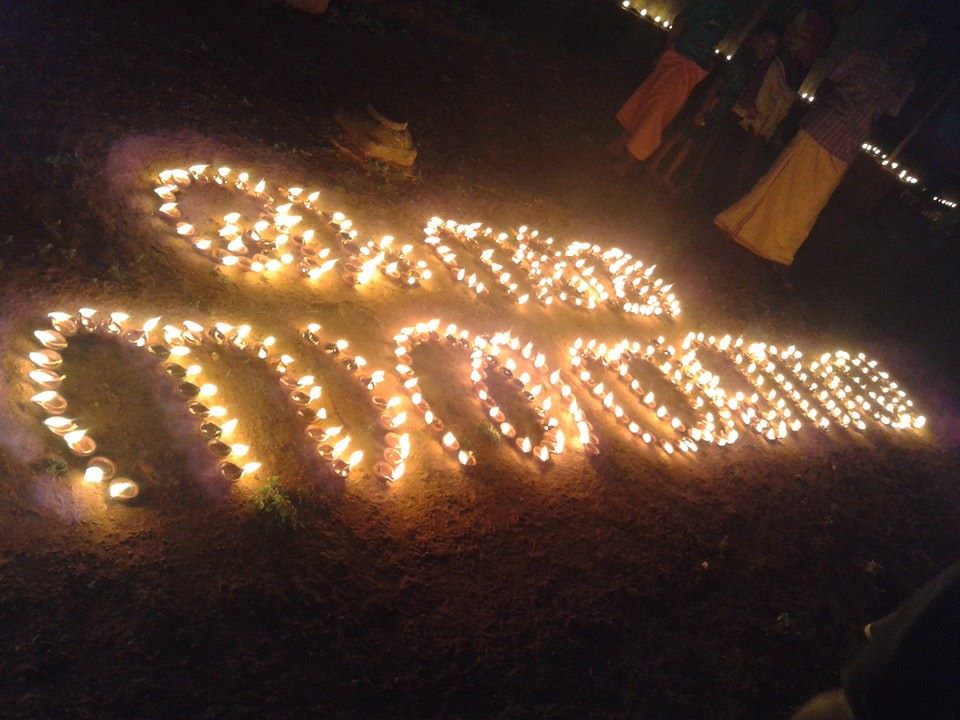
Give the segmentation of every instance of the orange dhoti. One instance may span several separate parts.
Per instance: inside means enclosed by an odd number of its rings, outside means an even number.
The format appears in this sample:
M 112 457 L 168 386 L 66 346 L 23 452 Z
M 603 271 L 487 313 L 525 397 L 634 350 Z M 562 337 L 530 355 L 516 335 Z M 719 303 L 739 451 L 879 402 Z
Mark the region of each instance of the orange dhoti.
M 750 192 L 729 208 L 715 217 L 715 224 L 740 244 L 760 257 L 785 265 L 791 265 L 796 252 L 806 239 L 820 214 L 844 176 L 849 164 L 830 153 L 802 129 L 790 144 L 780 155 L 772 167 Z
M 616 115 L 616 119 L 631 136 L 625 148 L 638 160 L 645 160 L 659 147 L 663 131 L 681 110 L 695 87 L 708 73 L 695 62 L 669 48 L 660 57 L 654 70 L 626 102 Z

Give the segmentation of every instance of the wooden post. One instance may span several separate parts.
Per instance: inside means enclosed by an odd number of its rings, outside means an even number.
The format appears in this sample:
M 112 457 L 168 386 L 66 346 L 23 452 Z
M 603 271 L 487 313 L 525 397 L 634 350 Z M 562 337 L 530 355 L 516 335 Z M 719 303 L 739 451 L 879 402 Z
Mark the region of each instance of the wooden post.
M 739 50 L 740 46 L 753 30 L 767 12 L 773 0 L 762 0 L 759 6 L 745 26 L 739 30 L 735 37 L 735 41 L 732 46 L 727 48 L 727 54 L 734 55 Z
M 958 75 L 945 89 L 931 106 L 921 117 L 896 147 L 888 156 L 887 160 L 890 162 L 895 162 L 900 154 L 912 140 L 923 125 L 935 114 L 946 101 L 960 86 L 960 75 Z

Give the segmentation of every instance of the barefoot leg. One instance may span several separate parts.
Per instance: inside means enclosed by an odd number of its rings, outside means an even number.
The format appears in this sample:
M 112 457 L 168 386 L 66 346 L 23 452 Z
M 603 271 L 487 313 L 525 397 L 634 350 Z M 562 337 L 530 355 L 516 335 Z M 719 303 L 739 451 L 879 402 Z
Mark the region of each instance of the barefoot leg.
M 630 139 L 630 133 L 624 131 L 613 141 L 607 145 L 607 152 L 614 157 L 620 157 L 625 153 L 626 147 Z

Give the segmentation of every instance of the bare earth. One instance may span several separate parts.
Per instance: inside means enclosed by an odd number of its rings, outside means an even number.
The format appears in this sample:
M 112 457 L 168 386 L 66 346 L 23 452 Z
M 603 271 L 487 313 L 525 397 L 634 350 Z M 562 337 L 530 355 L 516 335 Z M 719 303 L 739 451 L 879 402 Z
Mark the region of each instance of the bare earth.
M 3 364 L 0 431 L 0 718 L 161 718 L 767 718 L 784 717 L 810 694 L 837 684 L 840 670 L 862 641 L 861 629 L 955 559 L 960 540 L 958 344 L 952 316 L 960 286 L 955 259 L 929 243 L 917 221 L 896 205 L 864 215 L 861 185 L 842 186 L 792 269 L 793 291 L 782 291 L 769 266 L 718 235 L 709 218 L 730 196 L 721 182 L 676 200 L 645 178 L 614 179 L 604 154 L 615 109 L 651 66 L 663 36 L 614 14 L 571 15 L 561 2 L 491 26 L 481 14 L 439 12 L 441 4 L 385 3 L 380 15 L 360 4 L 336 2 L 328 15 L 313 17 L 270 3 L 92 2 L 5 3 L 0 11 L 0 252 Z M 298 329 L 311 320 L 347 337 L 369 358 L 386 358 L 391 334 L 405 322 L 439 316 L 483 332 L 508 327 L 542 347 L 558 367 L 565 344 L 578 336 L 679 338 L 690 328 L 797 344 L 810 355 L 840 347 L 865 350 L 887 363 L 928 416 L 928 433 L 805 431 L 778 447 L 750 438 L 686 461 L 645 451 L 592 407 L 603 450 L 597 458 L 566 456 L 541 471 L 492 438 L 470 398 L 445 388 L 454 355 L 424 356 L 440 406 L 478 450 L 479 466 L 460 473 L 428 442 L 419 443 L 412 473 L 390 488 L 360 473 L 343 482 L 322 466 L 256 365 L 220 359 L 218 382 L 235 397 L 266 465 L 296 502 L 304 528 L 266 539 L 248 500 L 258 481 L 247 480 L 225 493 L 209 480 L 212 466 L 182 407 L 147 359 L 109 343 L 84 340 L 68 353 L 65 390 L 109 452 L 143 484 L 143 498 L 132 507 L 108 503 L 77 481 L 80 465 L 38 424 L 19 375 L 27 339 L 47 311 L 79 305 L 182 318 L 244 320 L 294 346 Z M 366 231 L 415 241 L 425 220 L 435 214 L 507 228 L 527 223 L 562 239 L 588 239 L 629 249 L 674 282 L 685 312 L 676 323 L 516 308 L 496 299 L 476 303 L 441 273 L 429 290 L 311 291 L 294 282 L 263 282 L 215 270 L 156 219 L 151 173 L 192 162 L 226 163 L 283 182 L 318 187 Z M 406 108 L 420 153 L 415 177 L 347 162 L 331 148 L 334 110 L 373 98 Z M 340 415 L 362 435 L 363 403 L 333 366 L 316 367 Z

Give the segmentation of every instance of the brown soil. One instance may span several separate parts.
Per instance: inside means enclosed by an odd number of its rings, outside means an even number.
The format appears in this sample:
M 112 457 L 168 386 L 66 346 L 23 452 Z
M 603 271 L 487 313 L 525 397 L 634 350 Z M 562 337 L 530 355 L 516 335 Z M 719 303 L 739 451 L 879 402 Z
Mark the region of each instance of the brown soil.
M 861 629 L 957 556 L 957 338 L 950 315 L 960 287 L 955 266 L 896 201 L 869 216 L 857 211 L 859 185 L 843 186 L 791 270 L 792 291 L 782 290 L 768 266 L 718 235 L 708 220 L 729 195 L 720 182 L 675 201 L 644 179 L 615 180 L 604 156 L 613 111 L 649 67 L 664 38 L 626 16 L 559 3 L 497 21 L 461 10 L 434 22 L 441 4 L 393 3 L 382 17 L 365 4 L 335 3 L 330 14 L 314 18 L 273 3 L 9 3 L 2 9 L 0 48 L 0 218 L 4 367 L 0 499 L 0 717 L 70 717 L 782 718 L 809 694 L 837 684 L 840 669 L 861 642 Z M 143 483 L 143 498 L 131 507 L 109 504 L 80 486 L 77 465 L 40 429 L 18 376 L 27 337 L 47 310 L 79 304 L 199 319 L 247 320 L 293 346 L 296 328 L 314 319 L 352 339 L 368 358 L 383 357 L 396 326 L 435 314 L 486 332 L 508 324 L 559 360 L 565 343 L 578 335 L 678 337 L 690 327 L 794 343 L 813 354 L 841 346 L 866 350 L 891 366 L 929 418 L 929 434 L 805 432 L 776 448 L 751 438 L 685 462 L 640 450 L 593 409 L 604 452 L 592 460 L 567 455 L 541 473 L 483 431 L 476 407 L 452 393 L 443 406 L 478 447 L 479 466 L 461 474 L 426 442 L 417 447 L 411 475 L 389 489 L 361 476 L 341 482 L 316 461 L 260 368 L 234 359 L 218 360 L 218 381 L 237 398 L 266 464 L 296 503 L 304 527 L 292 534 L 265 536 L 249 501 L 255 481 L 224 491 L 180 404 L 143 357 L 98 340 L 78 342 L 68 355 L 68 393 L 114 457 Z M 628 248 L 674 281 L 686 312 L 676 324 L 516 309 L 498 301 L 472 302 L 442 275 L 430 291 L 313 294 L 295 283 L 260 283 L 217 272 L 154 219 L 150 173 L 196 160 L 248 167 L 278 182 L 314 185 L 371 233 L 411 238 L 433 213 L 509 227 L 528 222 L 562 239 L 587 238 Z M 405 110 L 420 151 L 417 177 L 346 163 L 331 145 L 334 109 L 375 98 Z M 341 416 L 361 423 L 360 404 L 334 370 L 312 359 Z

